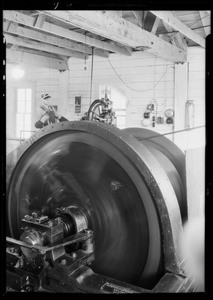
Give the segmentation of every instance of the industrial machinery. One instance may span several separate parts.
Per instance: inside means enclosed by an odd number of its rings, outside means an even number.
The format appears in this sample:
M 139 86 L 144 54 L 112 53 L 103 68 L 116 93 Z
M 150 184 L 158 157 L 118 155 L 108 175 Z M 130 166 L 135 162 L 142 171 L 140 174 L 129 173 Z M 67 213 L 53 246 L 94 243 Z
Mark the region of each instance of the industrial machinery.
M 112 125 L 116 125 L 116 118 L 115 113 L 112 108 L 112 101 L 110 101 L 106 96 L 105 98 L 99 99 L 94 100 L 90 106 L 88 110 L 87 115 L 85 118 L 86 119 L 92 121 L 100 122 Z
M 56 123 L 42 128 L 7 156 L 7 195 L 6 282 L 8 290 L 16 291 L 106 293 L 138 293 L 185 292 L 195 290 L 191 279 L 186 277 L 184 270 L 184 260 L 179 249 L 179 239 L 181 235 L 183 223 L 187 220 L 187 213 L 184 154 L 170 140 L 150 130 L 138 128 L 120 129 L 103 122 L 81 121 Z

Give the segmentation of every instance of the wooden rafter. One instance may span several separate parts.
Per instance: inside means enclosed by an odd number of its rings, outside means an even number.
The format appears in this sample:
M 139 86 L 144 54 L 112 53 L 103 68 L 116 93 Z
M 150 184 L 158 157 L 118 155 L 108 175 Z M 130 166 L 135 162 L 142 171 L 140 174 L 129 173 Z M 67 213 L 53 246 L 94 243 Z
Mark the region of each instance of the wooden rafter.
M 145 24 L 145 22 L 148 11 L 142 11 L 142 28 L 144 28 Z
M 33 26 L 40 28 L 42 27 L 45 21 L 46 16 L 45 15 L 40 13 L 37 17 L 36 20 L 35 25 Z
M 133 13 L 138 22 L 140 27 L 144 27 L 143 26 L 142 11 L 133 11 Z
M 201 19 L 202 25 L 204 26 L 203 28 L 205 33 L 205 37 L 206 36 L 210 34 L 210 28 L 209 19 L 211 19 L 206 17 L 210 14 L 206 11 L 199 11 L 199 12 Z
M 82 59 L 86 58 L 85 57 L 85 55 L 81 53 L 73 51 L 55 46 L 38 42 L 30 40 L 31 39 L 24 39 L 19 37 L 15 37 L 11 35 L 7 34 L 5 34 L 6 42 L 7 43 L 36 50 L 41 51 L 47 52 L 59 55 L 62 55 L 70 57 L 74 57 Z
M 65 48 L 70 50 L 75 51 L 81 52 L 85 54 L 92 54 L 92 52 L 91 48 L 86 45 L 82 45 L 75 43 L 72 41 L 49 35 L 33 29 L 31 28 L 20 27 L 17 23 L 11 22 L 12 23 L 8 29 L 7 24 L 7 22 L 3 21 L 3 29 L 5 33 L 9 33 L 17 35 L 21 37 L 22 37 L 39 41 L 45 43 Z M 95 49 L 93 54 L 103 57 L 109 57 L 109 52 L 105 51 L 99 49 Z
M 49 22 L 45 21 L 41 27 L 38 29 L 41 31 L 59 36 L 67 39 L 85 44 L 85 35 L 69 30 L 53 24 Z M 106 51 L 114 52 L 120 54 L 129 56 L 130 55 L 128 51 L 123 47 L 113 44 L 107 43 L 109 42 L 104 42 L 94 38 L 88 37 L 86 37 L 86 44 L 92 47 Z M 36 21 L 36 17 L 26 15 L 17 11 L 7 10 L 8 11 L 3 11 L 3 18 L 7 20 L 13 21 L 27 26 L 32 28 L 36 28 L 34 26 Z
M 178 33 L 175 34 L 174 38 L 176 42 L 176 45 L 180 48 L 184 50 L 187 50 L 188 46 L 186 40 L 186 39 L 183 34 L 178 32 Z
M 41 55 L 37 54 L 28 53 L 26 52 L 7 49 L 6 56 L 6 58 L 8 62 L 22 63 L 29 63 L 36 66 L 45 67 L 60 70 L 67 70 L 68 68 L 68 64 L 67 62 L 63 60 L 50 57 L 45 57 Z
M 192 30 L 182 22 L 170 12 L 168 11 L 149 11 L 152 13 L 162 20 L 170 26 L 178 31 L 188 38 L 190 39 L 199 45 L 205 48 L 205 40 L 199 35 Z
M 167 32 L 169 33 L 173 31 L 172 27 L 165 22 L 164 21 L 163 19 L 162 21 L 164 26 Z M 168 36 L 167 34 L 168 38 L 173 45 L 176 45 L 176 42 L 174 38 L 173 39 L 173 35 L 171 38 L 169 34 Z M 164 37 L 166 34 L 163 34 Z
M 177 32 L 174 34 L 172 27 L 165 22 L 163 21 L 164 26 L 168 33 L 168 38 L 170 39 L 171 43 L 182 49 L 186 51 L 188 47 L 186 40 L 186 39 L 182 33 L 178 32 Z M 169 36 L 169 33 L 172 33 L 172 36 Z M 165 37 L 165 33 L 163 36 Z
M 151 32 L 152 34 L 156 34 L 158 26 L 160 22 L 160 19 L 156 17 L 153 24 Z
M 175 62 L 184 62 L 186 59 L 186 53 L 185 51 L 166 42 L 156 36 L 134 24 L 122 18 L 117 15 L 110 12 L 96 11 L 43 11 L 48 15 L 56 18 L 62 21 L 72 25 L 89 31 L 93 33 L 115 41 L 119 43 L 122 43 L 127 46 L 132 48 L 143 47 L 149 47 L 148 51 L 156 55 Z

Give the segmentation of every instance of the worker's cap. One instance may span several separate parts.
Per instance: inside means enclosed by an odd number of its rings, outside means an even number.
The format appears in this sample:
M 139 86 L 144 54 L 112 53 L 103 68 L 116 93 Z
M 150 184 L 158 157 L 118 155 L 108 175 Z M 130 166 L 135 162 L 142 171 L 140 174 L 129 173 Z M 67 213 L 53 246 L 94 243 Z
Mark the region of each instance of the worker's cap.
M 47 99 L 52 97 L 48 94 L 46 93 L 42 93 L 44 94 L 41 94 L 41 98 L 43 99 Z

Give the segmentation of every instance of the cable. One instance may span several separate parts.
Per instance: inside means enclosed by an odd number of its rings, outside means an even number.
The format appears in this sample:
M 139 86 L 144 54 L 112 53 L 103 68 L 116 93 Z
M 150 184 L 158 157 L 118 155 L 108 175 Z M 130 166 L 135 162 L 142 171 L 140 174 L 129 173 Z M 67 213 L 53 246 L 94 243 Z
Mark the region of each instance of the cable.
M 192 128 L 186 129 L 175 131 L 170 132 L 163 134 L 159 134 L 161 133 L 156 134 L 156 136 L 148 137 L 149 138 L 140 139 L 140 141 L 146 140 L 150 139 L 157 138 L 160 136 L 158 135 L 163 136 L 179 133 L 182 132 L 186 132 L 194 130 L 201 128 L 205 128 L 205 125 L 201 125 L 201 126 L 194 127 Z
M 207 15 L 203 17 L 198 20 L 196 20 L 192 22 L 187 25 L 188 27 L 191 26 L 192 26 L 197 23 L 204 19 L 204 18 L 209 17 L 209 14 L 207 14 Z
M 154 89 L 157 85 L 162 79 L 167 72 L 167 67 L 169 66 L 166 66 L 166 70 L 163 74 L 159 80 L 151 89 L 143 90 L 136 90 L 128 86 L 121 78 L 113 66 L 111 62 L 107 56 L 107 59 L 110 65 L 117 76 L 120 80 L 127 88 L 136 92 L 146 92 Z M 105 50 L 102 40 L 100 40 L 102 44 L 104 50 Z
M 115 73 L 125 86 L 131 90 L 135 91 L 136 92 L 146 92 L 154 89 L 157 85 L 162 79 L 167 72 L 167 67 L 169 66 L 166 66 L 166 70 L 158 81 L 152 88 L 145 90 L 136 90 L 128 86 L 122 79 L 114 68 L 112 64 L 109 59 L 108 57 L 107 59 L 108 61 Z

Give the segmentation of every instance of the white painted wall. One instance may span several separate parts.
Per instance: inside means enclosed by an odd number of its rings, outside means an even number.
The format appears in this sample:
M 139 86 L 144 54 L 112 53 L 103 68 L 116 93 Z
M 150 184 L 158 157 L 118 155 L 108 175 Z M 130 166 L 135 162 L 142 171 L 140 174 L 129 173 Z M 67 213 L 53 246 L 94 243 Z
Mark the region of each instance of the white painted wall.
M 106 85 L 121 91 L 126 98 L 127 107 L 126 108 L 126 127 L 143 127 L 142 122 L 144 113 L 148 104 L 155 98 L 158 103 L 158 110 L 163 112 L 168 108 L 174 108 L 174 64 L 159 58 L 155 58 L 153 55 L 146 52 L 137 52 L 128 57 L 115 54 L 110 55 L 109 62 L 107 58 L 94 57 L 92 93 L 92 101 L 99 97 L 99 85 Z M 69 62 L 70 75 L 69 96 L 69 115 L 70 119 L 77 119 L 87 111 L 90 103 L 91 66 L 91 59 L 87 60 L 86 65 L 87 69 L 84 70 L 85 65 L 84 61 L 80 61 L 72 58 Z M 74 99 L 75 95 L 82 95 L 82 113 L 77 116 L 74 112 Z M 150 125 L 149 129 L 153 129 L 161 133 L 172 131 L 173 126 L 168 124 L 162 125 L 156 125 L 155 129 Z M 153 87 L 166 71 L 167 71 L 160 83 Z M 116 102 L 116 99 L 111 100 Z
M 181 65 L 174 65 L 174 63 L 158 58 L 146 52 L 137 52 L 128 57 L 114 54 L 110 55 L 109 62 L 106 58 L 94 57 L 94 62 L 92 92 L 91 102 L 99 97 L 99 89 L 100 85 L 106 85 L 120 91 L 126 99 L 126 127 L 143 127 L 142 122 L 144 113 L 148 104 L 155 98 L 158 104 L 158 112 L 161 111 L 163 116 L 165 110 L 169 108 L 175 109 L 174 104 L 177 91 L 175 80 L 175 69 L 181 68 Z M 71 58 L 69 61 L 69 71 L 60 73 L 59 71 L 45 68 L 37 68 L 29 65 L 23 67 L 27 70 L 24 78 L 18 81 L 12 79 L 8 70 L 7 75 L 7 136 L 14 137 L 15 127 L 14 109 L 15 105 L 15 93 L 17 87 L 27 87 L 32 86 L 33 90 L 33 116 L 32 129 L 34 130 L 34 123 L 38 117 L 40 101 L 40 95 L 45 92 L 51 95 L 51 104 L 58 105 L 59 112 L 70 120 L 79 120 L 88 109 L 90 104 L 91 66 L 91 58 L 86 61 L 86 70 L 84 70 L 85 62 L 79 59 Z M 188 50 L 186 96 L 180 99 L 181 103 L 176 102 L 176 109 L 178 104 L 184 107 L 187 98 L 195 101 L 195 126 L 203 125 L 205 122 L 205 51 L 200 47 L 191 47 Z M 194 147 L 199 147 L 205 144 L 204 128 L 190 133 L 175 134 L 180 143 L 176 142 L 183 150 Z M 156 131 L 162 134 L 174 131 L 173 125 L 165 124 L 157 124 L 154 128 L 150 125 L 148 128 Z M 185 125 L 183 122 L 185 111 L 175 111 L 175 120 L 181 120 L 177 129 L 184 129 Z M 75 113 L 75 96 L 82 96 L 82 109 L 80 114 Z M 175 135 L 171 134 L 166 137 L 173 139 Z M 160 79 L 160 83 L 156 84 Z
M 16 114 L 17 88 L 32 88 L 32 122 L 31 131 L 36 131 L 37 130 L 34 125 L 38 119 L 40 114 L 41 94 L 43 93 L 47 93 L 51 95 L 51 105 L 57 105 L 59 113 L 68 118 L 68 93 L 69 75 L 69 71 L 63 72 L 60 73 L 58 70 L 43 68 L 27 65 L 22 65 L 22 67 L 25 71 L 25 75 L 22 79 L 16 80 L 12 77 L 12 71 L 15 65 L 7 64 L 6 67 L 6 124 L 7 146 L 6 153 L 8 153 L 20 144 L 20 142 L 14 139 L 16 138 L 15 133 L 16 124 L 15 120 L 16 118 Z
M 205 125 L 205 101 L 209 101 L 205 97 L 205 49 L 198 47 L 189 48 L 188 55 L 189 70 L 188 93 L 188 98 L 194 100 L 195 109 L 194 120 L 194 126 L 201 126 Z M 205 146 L 205 128 L 202 128 L 191 132 L 189 136 L 188 148 L 196 148 Z
M 176 94 L 175 98 L 176 118 L 177 116 L 175 130 L 185 130 L 185 106 L 187 100 L 193 100 L 194 104 L 194 123 L 193 127 L 205 126 L 205 50 L 201 47 L 189 47 L 188 50 L 187 63 L 181 66 L 176 65 L 176 71 L 179 76 L 185 77 L 184 81 L 186 82 L 181 85 L 179 84 L 180 89 L 175 89 Z M 175 133 L 175 143 L 184 151 L 187 149 L 205 147 L 205 127 L 204 127 L 193 130 L 179 133 Z M 182 73 L 178 73 L 178 69 L 183 69 Z M 176 80 L 177 83 L 177 77 Z

